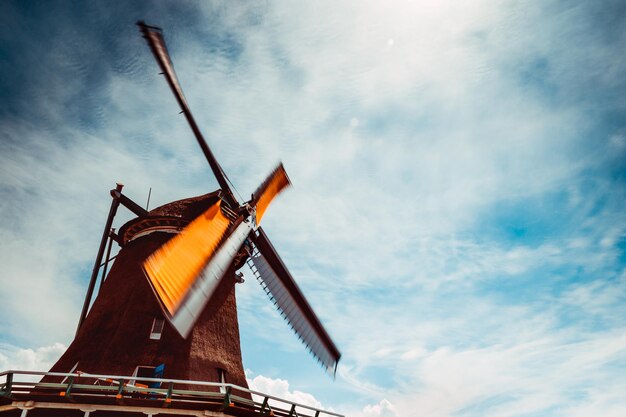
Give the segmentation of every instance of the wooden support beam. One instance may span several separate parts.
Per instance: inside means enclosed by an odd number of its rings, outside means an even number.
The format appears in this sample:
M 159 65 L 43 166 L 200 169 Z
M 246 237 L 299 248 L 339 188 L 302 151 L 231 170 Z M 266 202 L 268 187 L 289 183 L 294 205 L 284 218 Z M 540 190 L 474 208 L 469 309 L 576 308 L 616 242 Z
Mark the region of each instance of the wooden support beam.
M 107 239 L 108 239 L 113 220 L 117 211 L 117 209 L 120 203 L 118 199 L 113 198 L 101 240 L 101 241 L 92 272 L 83 306 L 77 328 L 76 333 L 77 335 L 86 317 L 91 301 L 98 273 L 106 245 Z M 116 189 L 111 191 L 112 196 L 114 192 L 121 194 L 123 186 L 122 184 L 117 184 Z
M 108 264 L 110 260 L 110 255 L 112 247 L 112 244 L 114 240 L 112 235 L 115 235 L 115 228 L 111 228 L 109 233 L 108 240 L 108 246 L 104 264 L 103 265 L 103 271 L 101 275 L 100 288 L 101 288 L 103 284 L 106 277 L 106 275 Z

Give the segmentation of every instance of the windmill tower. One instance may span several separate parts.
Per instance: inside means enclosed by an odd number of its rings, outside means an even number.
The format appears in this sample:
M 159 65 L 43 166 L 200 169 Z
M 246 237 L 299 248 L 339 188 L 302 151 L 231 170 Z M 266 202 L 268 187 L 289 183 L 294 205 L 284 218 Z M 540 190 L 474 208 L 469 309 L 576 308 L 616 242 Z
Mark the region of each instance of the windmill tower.
M 238 278 L 235 273 L 235 266 L 231 267 L 216 290 L 212 302 L 202 311 L 201 316 L 186 337 L 181 336 L 166 318 L 151 288 L 142 268 L 142 262 L 197 217 L 218 201 L 217 192 L 202 196 L 173 202 L 145 213 L 123 225 L 116 237 L 122 247 L 88 314 L 79 326 L 75 339 L 50 372 L 66 372 L 77 370 L 100 374 L 155 376 L 159 374 L 173 379 L 222 382 L 226 381 L 247 388 L 241 357 L 234 286 Z M 165 365 L 160 373 L 155 370 L 161 365 Z M 114 197 L 120 190 L 113 190 Z
M 235 285 L 243 281 L 237 272 L 246 262 L 271 300 L 312 354 L 328 372 L 334 373 L 341 355 L 259 223 L 273 198 L 291 183 L 281 163 L 256 190 L 249 201 L 240 203 L 234 195 L 223 171 L 203 137 L 190 111 L 175 73 L 160 29 L 138 22 L 140 29 L 147 41 L 220 186 L 219 190 L 197 197 L 171 202 L 148 212 L 122 193 L 122 185 L 111 191 L 112 202 L 74 340 L 62 356 L 36 385 L 17 385 L 14 371 L 0 373 L 7 381 L 0 380 L 0 414 L 22 409 L 22 415 L 43 406 L 47 415 L 55 415 L 50 410 L 70 408 L 107 415 L 114 413 L 173 414 L 193 415 L 218 409 L 233 415 L 256 415 L 271 412 L 270 396 L 260 397 L 248 389 L 242 362 L 236 308 Z M 137 215 L 116 232 L 111 227 L 120 204 Z M 111 248 L 115 241 L 121 247 L 107 276 Z M 101 267 L 102 277 L 97 297 L 91 302 Z M 153 401 L 161 402 L 168 412 L 160 411 Z M 296 404 L 291 404 L 289 415 L 297 415 Z

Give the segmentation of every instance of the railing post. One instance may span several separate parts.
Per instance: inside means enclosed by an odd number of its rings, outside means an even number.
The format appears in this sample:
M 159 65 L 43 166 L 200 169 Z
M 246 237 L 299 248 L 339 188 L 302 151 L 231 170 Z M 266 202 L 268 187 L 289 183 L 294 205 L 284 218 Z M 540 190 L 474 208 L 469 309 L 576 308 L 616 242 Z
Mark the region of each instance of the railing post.
M 9 397 L 11 396 L 13 380 L 13 373 L 8 373 L 6 376 L 6 382 L 3 390 L 1 392 L 0 390 L 0 395 L 5 397 Z
M 167 404 L 171 403 L 172 399 L 173 387 L 174 383 L 172 382 L 170 382 L 168 388 L 168 390 L 166 396 L 165 403 Z
M 263 400 L 262 406 L 260 412 L 261 415 L 264 416 L 268 415 L 272 417 L 274 416 L 273 410 L 272 409 L 268 402 L 269 400 L 269 398 L 268 397 L 264 397 L 264 402 Z
M 296 416 L 294 417 L 298 417 L 298 415 L 296 411 L 296 405 L 294 404 L 293 403 L 290 411 L 289 416 L 289 417 Z
M 229 386 L 227 386 L 225 391 L 224 396 L 223 408 L 225 409 L 234 405 L 231 401 L 231 387 Z
M 116 399 L 118 399 L 118 400 L 122 398 L 122 394 L 124 387 L 124 379 L 119 379 L 118 382 L 119 385 L 118 390 L 116 394 Z
M 74 380 L 74 376 L 73 375 L 68 378 L 68 381 L 66 390 L 61 392 L 60 395 L 60 396 L 68 398 L 71 396 L 71 391 L 73 387 Z

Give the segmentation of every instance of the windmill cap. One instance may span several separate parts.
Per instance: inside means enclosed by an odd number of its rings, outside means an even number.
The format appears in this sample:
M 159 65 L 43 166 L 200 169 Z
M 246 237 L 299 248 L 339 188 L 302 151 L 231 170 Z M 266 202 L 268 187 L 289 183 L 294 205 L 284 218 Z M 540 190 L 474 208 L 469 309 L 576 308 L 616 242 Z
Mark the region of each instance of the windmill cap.
M 123 245 L 134 239 L 149 233 L 161 231 L 170 232 L 176 231 L 183 228 L 191 221 L 200 215 L 218 199 L 218 191 L 203 195 L 174 201 L 155 208 L 149 211 L 147 216 L 137 217 L 129 221 L 122 226 L 119 231 L 119 235 Z

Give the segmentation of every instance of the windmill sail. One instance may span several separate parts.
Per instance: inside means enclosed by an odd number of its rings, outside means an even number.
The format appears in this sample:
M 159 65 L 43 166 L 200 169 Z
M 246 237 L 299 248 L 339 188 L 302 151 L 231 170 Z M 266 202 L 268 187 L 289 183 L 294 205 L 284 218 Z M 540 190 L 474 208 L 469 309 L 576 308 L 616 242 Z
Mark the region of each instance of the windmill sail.
M 225 175 L 203 136 L 200 131 L 190 110 L 177 77 L 164 40 L 161 29 L 157 27 L 147 25 L 142 22 L 137 22 L 140 29 L 148 43 L 153 54 L 179 104 L 182 112 L 185 116 L 220 186 L 225 195 L 227 203 L 234 207 L 238 206 L 237 201 L 229 186 Z
M 161 303 L 165 308 L 170 317 L 175 313 L 209 259 L 215 252 L 229 226 L 230 222 L 220 209 L 222 200 L 218 200 L 215 204 L 194 220 L 180 233 L 167 242 L 144 261 L 143 268 Z
M 256 224 L 259 225 L 264 213 L 274 197 L 291 184 L 282 163 L 278 167 L 274 169 L 267 178 L 257 189 L 253 194 L 251 203 L 256 209 Z
M 260 227 L 251 237 L 256 249 L 248 260 L 248 264 L 268 295 L 299 337 L 312 353 L 323 365 L 330 372 L 334 373 L 341 355 L 284 264 L 266 235 Z

